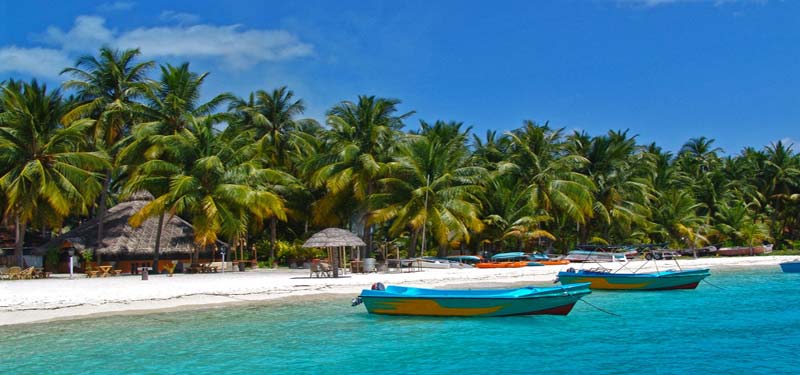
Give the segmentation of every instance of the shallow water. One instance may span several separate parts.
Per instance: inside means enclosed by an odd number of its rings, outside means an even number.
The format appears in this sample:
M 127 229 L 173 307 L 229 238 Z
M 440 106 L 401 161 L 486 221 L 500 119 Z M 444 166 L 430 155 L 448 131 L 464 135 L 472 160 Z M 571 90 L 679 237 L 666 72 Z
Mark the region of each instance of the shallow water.
M 278 305 L 273 303 L 199 310 L 97 318 L 0 328 L 0 374 L 108 374 L 171 373 L 280 374 L 412 373 L 435 374 L 570 374 L 579 373 L 602 374 L 796 374 L 800 368 L 800 274 L 783 274 L 777 267 L 755 271 L 713 271 L 709 283 L 701 283 L 698 289 L 654 292 L 594 292 L 584 300 L 619 316 L 611 315 L 580 302 L 568 317 L 540 316 L 494 318 L 440 318 L 376 316 L 367 314 L 362 306 L 351 308 L 347 296 Z

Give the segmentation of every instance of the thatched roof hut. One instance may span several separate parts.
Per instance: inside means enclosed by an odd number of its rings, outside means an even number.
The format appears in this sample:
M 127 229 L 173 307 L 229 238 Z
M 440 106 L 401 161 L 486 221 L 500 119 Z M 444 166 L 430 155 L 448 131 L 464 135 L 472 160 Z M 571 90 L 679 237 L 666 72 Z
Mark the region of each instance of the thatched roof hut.
M 303 247 L 318 247 L 322 248 L 329 247 L 366 246 L 362 239 L 348 230 L 336 228 L 327 228 L 311 236 L 303 245 Z
M 336 228 L 327 228 L 311 236 L 302 246 L 307 248 L 311 247 L 328 248 L 329 257 L 333 263 L 333 276 L 338 278 L 338 270 L 340 263 L 340 256 L 345 257 L 346 255 L 344 249 L 350 247 L 366 246 L 362 239 L 353 233 L 347 230 Z M 341 260 L 346 262 L 346 259 Z
M 68 242 L 75 248 L 79 250 L 91 248 L 104 257 L 131 258 L 145 258 L 152 257 L 154 253 L 155 240 L 158 227 L 158 217 L 154 217 L 147 220 L 138 228 L 134 228 L 128 223 L 128 219 L 154 198 L 148 192 L 140 192 L 133 195 L 126 200 L 110 208 L 104 218 L 104 238 L 101 244 L 97 244 L 98 219 L 94 218 L 87 221 L 70 231 L 57 237 L 39 248 L 44 251 L 52 247 L 59 247 Z M 160 254 L 167 256 L 189 256 L 194 248 L 194 237 L 193 228 L 191 224 L 177 216 L 166 216 L 161 235 Z

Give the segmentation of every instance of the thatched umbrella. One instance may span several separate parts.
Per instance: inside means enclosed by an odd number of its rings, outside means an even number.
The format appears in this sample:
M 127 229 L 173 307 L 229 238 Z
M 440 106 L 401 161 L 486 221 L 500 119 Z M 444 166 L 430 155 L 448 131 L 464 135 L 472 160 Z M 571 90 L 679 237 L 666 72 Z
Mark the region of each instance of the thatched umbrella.
M 362 239 L 353 233 L 347 230 L 336 228 L 327 228 L 315 234 L 302 245 L 304 247 L 312 247 L 327 248 L 330 254 L 333 248 L 366 246 Z M 338 251 L 332 251 L 333 273 L 334 277 L 338 277 Z

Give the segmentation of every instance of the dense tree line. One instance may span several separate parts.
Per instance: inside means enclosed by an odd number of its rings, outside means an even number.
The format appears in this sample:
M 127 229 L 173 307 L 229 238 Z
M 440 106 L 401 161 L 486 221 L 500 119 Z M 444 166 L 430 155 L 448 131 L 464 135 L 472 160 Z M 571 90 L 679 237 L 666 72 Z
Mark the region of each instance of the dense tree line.
M 163 222 L 165 215 L 181 215 L 194 225 L 197 248 L 213 245 L 218 238 L 238 245 L 242 239 L 268 238 L 273 259 L 276 240 L 299 240 L 328 225 L 349 228 L 363 235 L 371 250 L 396 245 L 414 257 L 424 249 L 437 253 L 545 249 L 566 250 L 578 243 L 665 243 L 678 248 L 718 245 L 748 245 L 768 239 L 780 248 L 796 246 L 800 208 L 800 156 L 780 141 L 760 149 L 750 148 L 726 157 L 710 138 L 691 139 L 674 155 L 653 144 L 642 145 L 626 130 L 594 136 L 525 120 L 516 130 L 501 134 L 491 130 L 479 137 L 461 122 L 420 122 L 418 131 L 406 131 L 408 114 L 399 112 L 399 100 L 368 96 L 341 102 L 328 110 L 325 125 L 303 118 L 304 102 L 286 87 L 256 91 L 241 99 L 226 92 L 201 103 L 201 91 L 206 75 L 191 71 L 188 63 L 177 66 L 140 61 L 139 51 L 102 48 L 97 56 L 85 56 L 61 73 L 67 78 L 62 88 L 49 88 L 38 82 L 4 81 L 0 95 L 0 200 L 6 225 L 16 229 L 15 255 L 20 256 L 27 232 L 35 228 L 61 229 L 67 221 L 94 216 L 102 218 L 109 206 L 140 190 L 148 191 L 156 198 L 130 220 L 134 226 L 153 216 Z

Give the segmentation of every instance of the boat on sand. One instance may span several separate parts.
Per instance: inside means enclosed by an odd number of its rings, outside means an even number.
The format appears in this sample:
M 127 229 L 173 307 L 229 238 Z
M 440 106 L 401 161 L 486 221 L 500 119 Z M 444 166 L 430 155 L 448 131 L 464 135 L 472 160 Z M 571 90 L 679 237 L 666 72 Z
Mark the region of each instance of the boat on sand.
M 385 286 L 377 282 L 372 289 L 365 289 L 353 302 L 353 306 L 363 302 L 368 312 L 373 314 L 437 316 L 475 316 L 488 317 L 522 315 L 567 315 L 580 298 L 590 293 L 589 283 L 570 284 L 557 287 L 526 287 L 511 289 L 485 289 L 463 290 L 428 289 L 400 286 Z

